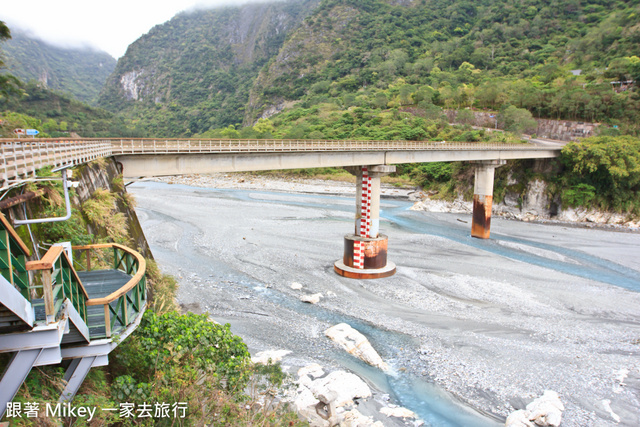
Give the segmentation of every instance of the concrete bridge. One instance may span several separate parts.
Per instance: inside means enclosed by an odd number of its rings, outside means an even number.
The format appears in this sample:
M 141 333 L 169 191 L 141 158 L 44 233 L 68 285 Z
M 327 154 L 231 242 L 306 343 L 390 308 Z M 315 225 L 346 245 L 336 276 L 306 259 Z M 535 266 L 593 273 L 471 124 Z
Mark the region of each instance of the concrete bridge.
M 141 139 L 20 140 L 0 140 L 0 152 L 3 162 L 0 168 L 0 189 L 6 189 L 24 182 L 36 174 L 36 170 L 45 166 L 60 167 L 77 165 L 102 157 L 114 157 L 126 179 L 173 175 L 328 167 L 344 167 L 357 177 L 356 209 L 354 234 L 345 235 L 345 246 L 343 259 L 335 263 L 335 271 L 342 276 L 354 278 L 373 278 L 390 276 L 395 273 L 395 265 L 387 260 L 387 236 L 379 233 L 380 177 L 395 172 L 395 164 L 452 161 L 472 161 L 475 165 L 474 203 L 471 236 L 484 239 L 489 239 L 494 175 L 495 169 L 512 159 L 554 158 L 560 155 L 561 147 L 541 147 L 528 144 L 501 144 L 406 141 L 332 141 L 300 140 L 210 140 L 188 139 L 177 140 Z

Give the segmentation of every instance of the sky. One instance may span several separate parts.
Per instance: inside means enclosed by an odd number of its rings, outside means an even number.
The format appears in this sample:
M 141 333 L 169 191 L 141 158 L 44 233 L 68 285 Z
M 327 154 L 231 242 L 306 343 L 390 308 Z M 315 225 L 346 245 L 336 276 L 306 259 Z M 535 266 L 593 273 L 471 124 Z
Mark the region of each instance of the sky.
M 74 0 L 3 0 L 0 9 L 0 20 L 5 22 L 11 30 L 21 29 L 36 37 L 56 46 L 69 47 L 91 47 L 105 51 L 117 59 L 123 55 L 129 45 L 156 25 L 166 22 L 181 11 L 215 6 L 247 3 L 251 0 Z

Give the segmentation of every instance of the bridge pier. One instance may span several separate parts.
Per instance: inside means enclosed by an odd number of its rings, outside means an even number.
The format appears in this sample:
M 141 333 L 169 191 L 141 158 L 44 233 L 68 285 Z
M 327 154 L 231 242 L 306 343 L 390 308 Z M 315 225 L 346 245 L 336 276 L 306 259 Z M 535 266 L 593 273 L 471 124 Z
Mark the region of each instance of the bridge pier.
M 476 238 L 487 239 L 490 237 L 490 228 L 492 208 L 493 190 L 495 169 L 505 164 L 506 160 L 489 160 L 485 161 L 475 161 L 475 178 L 473 204 L 472 225 L 471 236 Z
M 357 177 L 355 229 L 353 234 L 349 234 L 344 237 L 344 255 L 342 260 L 338 260 L 334 265 L 335 272 L 344 277 L 360 279 L 369 279 L 387 277 L 396 273 L 396 264 L 387 261 L 388 237 L 379 233 L 380 185 L 380 177 L 395 172 L 395 166 L 383 165 L 363 166 L 345 168 Z

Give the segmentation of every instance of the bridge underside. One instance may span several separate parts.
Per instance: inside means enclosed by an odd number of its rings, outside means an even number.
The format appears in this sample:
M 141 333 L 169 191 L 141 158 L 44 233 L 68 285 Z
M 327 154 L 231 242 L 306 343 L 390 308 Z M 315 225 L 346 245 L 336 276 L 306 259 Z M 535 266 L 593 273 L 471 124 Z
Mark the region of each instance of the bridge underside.
M 450 161 L 470 161 L 545 158 L 557 157 L 560 153 L 556 150 L 461 150 L 431 150 L 338 152 L 336 151 L 281 152 L 261 153 L 172 154 L 154 155 L 119 155 L 115 158 L 122 166 L 125 179 L 134 179 L 145 177 L 228 172 L 243 172 L 271 170 L 328 167 L 340 167 L 370 165 L 392 165 L 396 164 Z

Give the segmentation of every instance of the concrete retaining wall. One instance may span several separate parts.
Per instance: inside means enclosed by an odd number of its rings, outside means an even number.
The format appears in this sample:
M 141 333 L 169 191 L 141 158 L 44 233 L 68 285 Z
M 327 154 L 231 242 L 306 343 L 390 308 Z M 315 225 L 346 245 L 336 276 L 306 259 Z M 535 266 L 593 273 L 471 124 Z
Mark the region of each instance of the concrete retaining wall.
M 595 135 L 599 123 L 582 122 L 565 120 L 535 119 L 538 124 L 536 135 L 540 137 L 565 141 L 572 141 L 578 139 Z M 474 111 L 475 121 L 474 126 L 493 129 L 496 125 L 496 118 L 499 112 Z M 444 110 L 450 123 L 456 123 L 457 110 Z M 498 129 L 500 129 L 500 123 L 498 123 Z

